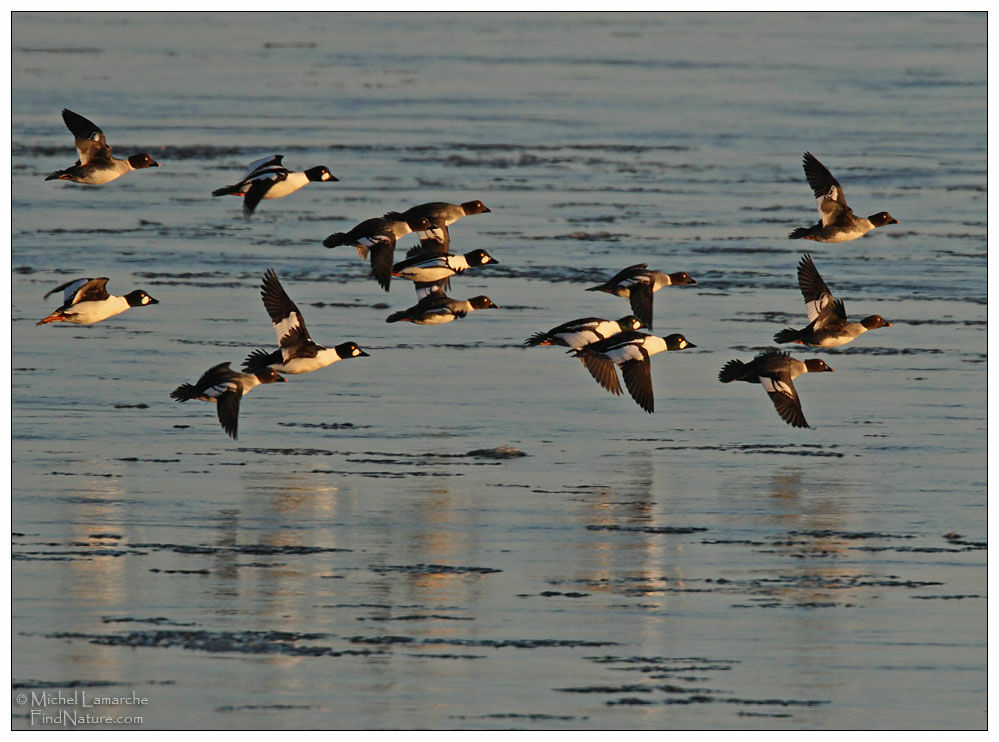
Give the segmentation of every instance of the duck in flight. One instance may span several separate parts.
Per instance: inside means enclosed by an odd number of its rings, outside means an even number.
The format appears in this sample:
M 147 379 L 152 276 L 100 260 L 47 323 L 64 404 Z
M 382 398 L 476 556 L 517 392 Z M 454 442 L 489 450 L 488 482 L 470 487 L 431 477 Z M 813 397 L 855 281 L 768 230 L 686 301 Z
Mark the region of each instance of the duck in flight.
M 233 439 L 237 439 L 238 418 L 241 398 L 254 387 L 260 384 L 286 381 L 272 369 L 266 368 L 255 373 L 240 373 L 230 368 L 231 362 L 224 362 L 211 368 L 203 374 L 195 384 L 183 383 L 170 393 L 170 397 L 181 403 L 193 399 L 217 403 L 217 418 L 224 431 Z
M 281 198 L 295 192 L 311 182 L 330 182 L 338 180 L 326 166 L 316 166 L 300 172 L 293 172 L 282 165 L 283 155 L 277 154 L 268 157 L 260 158 L 249 165 L 246 173 L 242 180 L 235 184 L 212 191 L 212 197 L 227 195 L 243 196 L 243 216 L 249 218 L 261 200 Z
M 816 347 L 837 347 L 850 342 L 866 331 L 883 327 L 892 327 L 892 324 L 879 315 L 871 315 L 857 322 L 848 322 L 843 301 L 835 299 L 818 272 L 810 256 L 805 254 L 798 265 L 798 280 L 800 289 L 805 301 L 809 325 L 799 331 L 789 327 L 775 334 L 774 341 L 778 343 L 796 343 Z
M 693 285 L 698 283 L 687 273 L 682 271 L 669 274 L 647 269 L 646 262 L 627 267 L 603 283 L 586 289 L 586 291 L 599 291 L 629 299 L 633 313 L 650 331 L 653 325 L 652 312 L 653 294 L 664 286 Z
M 804 417 L 799 397 L 792 380 L 803 373 L 830 372 L 834 371 L 823 360 L 815 358 L 802 361 L 795 359 L 785 352 L 774 349 L 757 355 L 752 361 L 745 363 L 735 359 L 728 361 L 718 373 L 719 382 L 726 383 L 738 380 L 762 385 L 767 393 L 780 417 L 792 427 L 803 428 L 810 427 Z
M 620 368 L 627 389 L 637 404 L 649 413 L 654 413 L 654 397 L 652 385 L 650 357 L 662 351 L 674 351 L 697 347 L 680 334 L 672 334 L 664 338 L 632 330 L 627 330 L 602 340 L 585 345 L 571 352 L 582 361 L 591 375 L 602 387 L 616 395 L 622 394 L 615 367 Z
M 286 374 L 300 374 L 314 371 L 346 358 L 369 356 L 352 341 L 329 348 L 316 344 L 310 337 L 301 312 L 282 287 L 275 272 L 270 268 L 264 275 L 261 287 L 261 298 L 270 317 L 278 340 L 279 349 L 270 353 L 261 349 L 255 350 L 248 355 L 243 364 L 244 371 L 255 373 L 267 368 Z
M 144 306 L 160 303 L 143 290 L 138 289 L 121 296 L 111 295 L 106 288 L 109 277 L 80 278 L 63 284 L 46 293 L 44 298 L 58 291 L 63 291 L 64 304 L 35 324 L 40 325 L 56 322 L 66 322 L 74 324 L 93 324 L 119 314 L 133 307 Z
M 160 166 L 148 153 L 134 154 L 126 158 L 118 158 L 111 155 L 112 149 L 107 143 L 105 133 L 91 121 L 68 109 L 63 109 L 62 117 L 67 127 L 73 135 L 79 158 L 73 166 L 50 173 L 44 180 L 59 179 L 89 185 L 100 185 L 110 182 L 131 171 Z
M 803 154 L 803 166 L 807 180 L 815 196 L 820 219 L 818 223 L 810 227 L 798 227 L 789 234 L 789 239 L 807 239 L 819 242 L 832 243 L 844 242 L 859 238 L 877 227 L 900 223 L 886 211 L 882 211 L 865 218 L 855 216 L 852 209 L 847 205 L 843 188 L 826 167 L 808 151 Z

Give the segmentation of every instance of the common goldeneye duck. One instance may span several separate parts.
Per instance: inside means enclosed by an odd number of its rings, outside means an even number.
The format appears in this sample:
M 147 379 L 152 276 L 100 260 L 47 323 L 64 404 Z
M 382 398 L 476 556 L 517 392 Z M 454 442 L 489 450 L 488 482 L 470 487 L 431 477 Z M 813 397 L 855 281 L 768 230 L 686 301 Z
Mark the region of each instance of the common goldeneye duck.
M 282 165 L 283 155 L 276 155 L 256 160 L 249 165 L 245 176 L 241 181 L 233 185 L 214 190 L 211 196 L 235 195 L 244 197 L 243 206 L 243 215 L 248 218 L 262 199 L 274 199 L 286 196 L 298 190 L 311 182 L 339 181 L 326 166 L 316 166 L 300 172 L 293 172 Z
M 737 380 L 761 384 L 769 396 L 781 418 L 793 427 L 809 427 L 803 415 L 800 400 L 791 380 L 804 373 L 830 372 L 834 371 L 822 359 L 809 359 L 802 361 L 793 358 L 785 352 L 777 350 L 770 350 L 760 354 L 747 364 L 735 359 L 727 362 L 720 371 L 718 377 L 720 382 L 727 383 Z
M 323 241 L 324 247 L 331 248 L 342 245 L 353 245 L 362 259 L 370 256 L 372 273 L 384 290 L 388 291 L 390 286 L 395 247 L 398 239 L 414 231 L 408 222 L 403 220 L 390 220 L 378 217 L 365 220 L 347 232 L 333 233 Z M 418 230 L 431 228 L 427 218 L 414 218 L 413 224 Z
M 179 403 L 194 399 L 217 403 L 217 416 L 223 430 L 233 439 L 237 439 L 238 417 L 241 397 L 257 385 L 287 381 L 272 369 L 266 368 L 254 373 L 239 373 L 230 368 L 231 361 L 216 365 L 205 372 L 195 384 L 182 384 L 169 394 Z
M 416 324 L 425 325 L 443 324 L 465 316 L 472 311 L 487 308 L 500 308 L 487 296 L 482 295 L 473 297 L 467 300 L 456 300 L 449 297 L 442 291 L 438 289 L 434 289 L 421 298 L 417 304 L 404 310 L 392 314 L 385 319 L 387 323 L 406 321 Z
M 430 202 L 412 207 L 404 212 L 389 212 L 384 215 L 386 219 L 396 219 L 408 222 L 414 232 L 418 234 L 421 244 L 420 252 L 431 253 L 449 253 L 450 240 L 448 227 L 465 216 L 492 212 L 479 199 L 458 204 L 443 202 Z
M 470 268 L 499 262 L 484 250 L 478 249 L 464 255 L 444 254 L 432 254 L 420 253 L 392 266 L 392 275 L 416 282 L 429 284 L 449 278 Z
M 633 313 L 649 329 L 653 328 L 652 315 L 653 293 L 664 286 L 687 285 L 694 285 L 698 283 L 687 273 L 682 271 L 668 274 L 653 270 L 648 270 L 646 262 L 627 267 L 604 283 L 585 289 L 589 291 L 599 291 L 629 299 Z
M 802 257 L 798 267 L 798 279 L 799 287 L 804 298 L 810 324 L 801 330 L 787 328 L 775 334 L 774 341 L 778 343 L 795 343 L 818 347 L 834 347 L 846 344 L 865 332 L 882 327 L 892 327 L 892 324 L 879 315 L 871 315 L 858 322 L 848 322 L 843 301 L 835 299 L 818 272 L 810 256 L 806 254 Z
M 697 347 L 680 334 L 671 334 L 664 338 L 631 330 L 627 330 L 602 340 L 569 351 L 582 360 L 588 371 L 601 386 L 616 396 L 622 393 L 614 365 L 619 367 L 629 393 L 639 406 L 650 413 L 654 413 L 654 398 L 652 386 L 650 356 L 660 352 L 680 350 Z
M 126 173 L 135 170 L 160 166 L 148 153 L 133 154 L 127 158 L 116 158 L 111 155 L 111 147 L 107 145 L 105 133 L 92 122 L 68 109 L 63 109 L 62 117 L 67 127 L 74 136 L 78 157 L 77 161 L 72 167 L 52 172 L 44 180 L 60 179 L 90 185 L 100 185 L 114 180 Z
M 63 290 L 64 304 L 36 324 L 41 325 L 56 322 L 67 322 L 75 324 L 93 324 L 121 313 L 132 307 L 144 306 L 160 303 L 144 291 L 137 289 L 123 296 L 111 295 L 106 288 L 109 278 L 79 278 L 52 289 L 43 298 Z
M 344 342 L 330 349 L 317 344 L 310 337 L 302 315 L 296 305 L 285 292 L 273 270 L 269 269 L 264 276 L 261 287 L 261 298 L 273 324 L 280 349 L 270 353 L 260 348 L 251 352 L 244 361 L 243 370 L 252 373 L 268 368 L 280 373 L 293 374 L 307 373 L 319 369 L 346 358 L 369 356 L 353 342 Z
M 820 220 L 817 224 L 806 228 L 797 228 L 789 234 L 789 239 L 810 239 L 818 242 L 835 243 L 849 241 L 860 237 L 877 227 L 900 222 L 887 212 L 882 211 L 865 218 L 855 216 L 851 208 L 847 205 L 843 188 L 827 169 L 809 151 L 803 154 L 803 166 L 807 180 L 812 189 L 816 199 Z
M 636 330 L 643 327 L 642 322 L 632 314 L 615 321 L 594 317 L 587 317 L 569 321 L 547 331 L 535 333 L 522 343 L 528 347 L 547 345 L 557 345 L 575 349 L 615 335 L 626 330 Z

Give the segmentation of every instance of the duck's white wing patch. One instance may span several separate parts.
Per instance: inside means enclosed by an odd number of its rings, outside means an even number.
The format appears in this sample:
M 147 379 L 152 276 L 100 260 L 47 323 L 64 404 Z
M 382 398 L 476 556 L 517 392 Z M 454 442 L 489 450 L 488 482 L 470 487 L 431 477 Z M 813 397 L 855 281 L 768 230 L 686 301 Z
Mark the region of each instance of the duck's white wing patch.
M 422 249 L 428 252 L 436 252 L 447 253 L 449 250 L 449 232 L 447 226 L 432 226 L 427 229 L 418 231 L 418 236 L 420 240 Z
M 303 338 L 308 339 L 308 335 L 303 318 L 297 306 L 285 292 L 276 274 L 272 269 L 268 269 L 262 282 L 261 289 L 261 297 L 268 315 L 271 319 L 279 345 L 286 346 L 285 340 L 293 333 L 300 334 Z M 291 342 L 298 342 L 297 338 Z
M 799 428 L 809 427 L 803 415 L 799 398 L 793 386 L 788 378 L 774 378 L 762 376 L 758 379 L 766 391 L 780 417 L 791 426 Z
M 602 321 L 597 323 L 591 328 L 591 332 L 599 338 L 606 338 L 618 333 L 621 329 L 619 325 L 616 321 Z
M 830 304 L 831 297 L 827 295 L 823 295 L 817 299 L 810 301 L 806 301 L 806 310 L 809 321 L 813 322 L 822 314 L 824 309 Z
M 759 381 L 767 393 L 779 393 L 794 398 L 796 395 L 793 385 L 781 379 L 777 379 L 767 376 L 760 376 Z
M 89 284 L 92 279 L 86 278 L 82 278 L 65 285 L 63 291 L 64 303 L 75 303 L 83 298 L 83 295 L 87 292 L 81 292 L 82 289 Z
M 621 364 L 631 361 L 643 361 L 648 359 L 647 353 L 638 345 L 634 343 L 628 343 L 616 347 L 607 351 L 606 355 L 616 363 Z
M 103 150 L 110 153 L 111 148 L 106 146 L 98 138 L 96 133 L 89 138 L 79 138 L 75 140 L 76 148 L 78 155 L 78 164 L 83 165 L 87 164 L 99 153 Z
M 639 274 L 624 279 L 619 283 L 623 287 L 633 287 L 639 285 L 649 284 L 651 281 L 650 277 L 644 274 Z
M 283 155 L 274 154 L 276 155 L 266 156 L 250 163 L 247 168 L 245 179 L 249 179 L 258 174 L 258 171 L 262 171 L 268 168 L 281 167 L 282 163 Z
M 833 186 L 828 194 L 821 197 L 817 198 L 818 210 L 823 227 L 829 226 L 838 222 L 842 216 L 845 209 L 846 208 L 843 203 L 835 198 L 834 195 L 839 194 L 839 189 Z
M 359 237 L 354 244 L 370 248 L 385 246 L 394 248 L 396 243 L 396 238 L 391 234 L 376 234 Z
M 284 318 L 273 323 L 279 345 L 283 346 L 287 344 L 286 341 L 294 337 L 296 343 L 300 334 L 303 339 L 308 339 L 308 334 L 304 330 L 304 322 L 300 313 L 294 312 Z
M 581 329 L 575 332 L 567 331 L 556 334 L 561 337 L 571 349 L 577 349 L 602 339 L 602 337 L 595 332 L 589 329 Z
M 220 382 L 212 386 L 205 389 L 203 393 L 206 396 L 216 400 L 223 394 L 227 392 L 239 391 L 239 385 L 232 381 L 228 381 L 224 382 Z
M 439 283 L 432 283 L 428 284 L 414 283 L 415 292 L 419 301 L 422 301 L 428 297 L 438 295 L 443 297 L 445 295 L 443 289 Z

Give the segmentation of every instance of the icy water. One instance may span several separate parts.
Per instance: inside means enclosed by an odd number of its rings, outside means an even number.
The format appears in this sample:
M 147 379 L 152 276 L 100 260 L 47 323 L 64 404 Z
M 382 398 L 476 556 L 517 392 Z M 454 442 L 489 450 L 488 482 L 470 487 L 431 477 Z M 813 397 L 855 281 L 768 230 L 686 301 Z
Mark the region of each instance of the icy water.
M 986 727 L 986 21 L 984 15 L 501 15 L 36 15 L 13 15 L 12 299 L 13 367 L 13 727 L 65 728 L 97 698 L 146 700 L 113 709 L 113 728 L 765 729 Z M 385 324 L 386 315 L 416 302 L 411 287 L 398 278 L 385 294 L 351 248 L 324 249 L 322 239 L 370 217 L 426 201 L 476 199 L 492 209 L 452 226 L 453 252 L 485 248 L 500 262 L 453 279 L 453 297 L 487 294 L 500 306 L 443 326 Z M 697 348 L 652 358 L 656 414 L 604 391 L 561 348 L 521 348 L 524 338 L 575 317 L 625 315 L 625 300 L 583 289 L 636 262 L 693 275 L 699 283 L 655 294 L 655 332 L 682 332 Z M 261 275 L 273 266 L 320 344 L 354 340 L 371 355 L 251 391 L 242 404 L 239 441 L 226 438 L 207 403 L 174 404 L 168 392 L 214 365 L 276 342 L 258 293 Z M 785 426 L 758 385 L 717 383 L 721 364 L 770 346 L 774 331 L 807 323 L 794 271 L 805 250 L 853 319 L 879 312 L 893 323 L 839 350 L 794 353 L 826 360 L 836 372 L 797 379 L 809 431 Z M 833 171 L 860 215 L 888 209 L 901 222 L 839 246 L 786 240 L 789 230 L 815 221 L 814 203 L 799 162 L 809 149 Z M 65 106 L 95 120 L 119 155 L 148 150 L 163 165 L 96 188 L 42 179 L 76 158 L 59 112 Z M 44 292 L 77 276 L 108 276 L 116 294 L 142 287 L 161 302 L 89 327 L 34 324 L 61 302 Z M 341 179 L 264 203 L 244 222 L 237 198 L 210 198 L 211 190 L 236 181 L 249 161 L 277 152 L 296 170 L 324 163 Z

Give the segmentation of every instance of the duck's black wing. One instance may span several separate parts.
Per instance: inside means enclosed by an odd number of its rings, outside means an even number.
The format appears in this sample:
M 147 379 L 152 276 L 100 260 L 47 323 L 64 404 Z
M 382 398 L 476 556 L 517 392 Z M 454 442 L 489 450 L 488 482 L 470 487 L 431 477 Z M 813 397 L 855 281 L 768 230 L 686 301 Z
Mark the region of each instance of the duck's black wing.
M 217 414 L 219 422 L 224 431 L 233 439 L 237 440 L 238 419 L 240 403 L 243 392 L 242 386 L 237 382 L 232 382 L 236 388 L 228 390 L 217 397 Z
M 821 163 L 809 152 L 805 152 L 803 156 L 803 167 L 806 177 L 816 199 L 818 209 L 823 227 L 834 224 L 848 214 L 852 213 L 846 202 L 845 193 L 842 187 L 825 166 Z
M 651 282 L 636 283 L 631 286 L 630 291 L 629 299 L 633 314 L 642 322 L 643 326 L 649 330 L 653 330 L 653 319 L 652 315 L 653 307 L 653 287 Z
M 760 375 L 759 380 L 773 403 L 777 412 L 782 419 L 793 427 L 802 428 L 810 427 L 804 418 L 799 398 L 788 371 L 772 372 L 766 375 Z
M 654 413 L 654 396 L 651 375 L 651 365 L 647 351 L 642 347 L 643 360 L 628 360 L 620 366 L 623 379 L 628 390 L 634 400 L 645 410 L 650 413 Z
M 819 273 L 810 256 L 806 253 L 800 260 L 797 272 L 799 287 L 805 302 L 807 314 L 810 321 L 814 321 L 819 317 L 827 313 L 835 302 L 834 297 Z
M 251 183 L 245 194 L 243 204 L 243 215 L 248 218 L 252 214 L 259 203 L 278 179 L 275 177 L 268 176 L 254 179 Z
M 51 294 L 62 291 L 64 300 L 63 308 L 66 308 L 82 301 L 90 300 L 99 301 L 110 297 L 105 287 L 109 279 L 105 277 L 99 278 L 79 278 L 65 283 L 47 292 L 43 298 L 47 298 Z
M 314 345 L 310 337 L 301 312 L 282 287 L 274 270 L 269 268 L 264 276 L 261 286 L 261 298 L 272 322 L 279 345 L 286 360 L 293 355 L 300 355 L 305 347 Z
M 583 347 L 575 351 L 571 351 L 580 360 L 597 383 L 605 389 L 615 395 L 622 394 L 615 364 L 592 347 L 604 341 L 598 341 L 598 343 Z
M 75 144 L 79 157 L 79 165 L 85 165 L 96 157 L 109 156 L 110 148 L 107 144 L 104 132 L 91 121 L 80 115 L 68 109 L 63 109 L 62 117 L 67 127 L 74 136 Z

